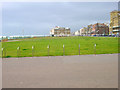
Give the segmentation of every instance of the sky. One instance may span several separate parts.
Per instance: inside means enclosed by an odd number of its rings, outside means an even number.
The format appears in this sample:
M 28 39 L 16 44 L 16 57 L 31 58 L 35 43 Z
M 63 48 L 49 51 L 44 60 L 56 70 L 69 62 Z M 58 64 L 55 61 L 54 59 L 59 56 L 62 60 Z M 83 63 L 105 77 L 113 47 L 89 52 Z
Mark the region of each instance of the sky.
M 56 26 L 64 27 L 68 27 L 71 29 L 71 33 L 72 32 L 76 31 L 90 24 L 101 23 L 110 23 L 110 12 L 114 10 L 118 10 L 118 3 L 116 2 L 6 2 L 2 4 L 2 35 L 6 36 L 19 35 L 49 35 L 50 30 Z

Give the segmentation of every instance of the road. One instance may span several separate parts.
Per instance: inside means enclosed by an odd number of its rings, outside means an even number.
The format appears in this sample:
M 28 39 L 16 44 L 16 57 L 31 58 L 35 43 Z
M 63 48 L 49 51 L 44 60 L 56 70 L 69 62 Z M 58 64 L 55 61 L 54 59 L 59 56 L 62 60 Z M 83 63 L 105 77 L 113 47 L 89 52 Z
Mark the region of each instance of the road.
M 37 57 L 13 58 L 4 58 L 2 61 L 2 80 L 3 78 L 2 84 L 3 88 L 117 88 L 118 86 L 118 55 L 116 54 L 105 54 L 103 55 L 91 55 L 71 56 L 59 56 L 41 57 Z

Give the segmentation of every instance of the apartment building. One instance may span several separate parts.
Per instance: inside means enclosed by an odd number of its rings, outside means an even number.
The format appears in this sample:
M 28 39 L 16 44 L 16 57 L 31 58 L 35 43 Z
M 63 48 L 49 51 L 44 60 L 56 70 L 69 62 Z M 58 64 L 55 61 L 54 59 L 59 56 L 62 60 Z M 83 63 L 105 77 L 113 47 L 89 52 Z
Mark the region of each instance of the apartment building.
M 92 27 L 91 35 L 108 35 L 109 33 L 109 26 L 105 25 L 107 24 L 101 23 L 95 23 L 97 24 L 93 24 Z
M 55 36 L 70 36 L 71 32 L 70 33 L 70 28 L 68 28 L 56 26 L 57 27 L 53 28 L 50 32 L 50 35 Z
M 111 12 L 110 13 L 110 27 L 109 34 L 111 34 L 120 35 L 120 11 L 115 10 Z

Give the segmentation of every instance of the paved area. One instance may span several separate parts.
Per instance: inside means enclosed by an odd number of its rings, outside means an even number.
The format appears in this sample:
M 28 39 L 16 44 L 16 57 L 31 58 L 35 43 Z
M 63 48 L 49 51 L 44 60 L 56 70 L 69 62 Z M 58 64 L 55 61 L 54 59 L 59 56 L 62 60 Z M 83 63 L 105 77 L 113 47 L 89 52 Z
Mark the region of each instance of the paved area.
M 2 89 L 2 58 L 0 58 L 0 90 Z
M 3 88 L 117 88 L 118 86 L 118 55 L 116 54 L 113 54 L 109 55 L 91 55 L 71 56 L 61 56 L 53 57 L 55 56 L 49 57 L 36 57 L 16 58 L 11 58 L 3 59 L 3 70 L 2 77 L 3 81 L 2 82 Z

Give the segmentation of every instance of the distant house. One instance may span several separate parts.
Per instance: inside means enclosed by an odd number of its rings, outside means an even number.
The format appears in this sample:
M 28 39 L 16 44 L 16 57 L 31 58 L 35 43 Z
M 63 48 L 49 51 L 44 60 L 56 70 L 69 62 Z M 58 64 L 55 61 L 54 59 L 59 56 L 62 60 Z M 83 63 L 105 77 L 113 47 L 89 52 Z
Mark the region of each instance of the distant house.
M 86 35 L 87 33 L 87 29 L 88 28 L 84 27 L 80 29 L 81 35 Z
M 81 28 L 80 31 L 80 35 L 91 36 L 92 26 L 92 24 L 91 24 L 86 27 Z
M 83 28 L 81 28 L 81 29 L 74 32 L 75 37 L 76 36 L 78 36 L 82 35 L 83 31 Z
M 78 30 L 74 32 L 74 35 L 79 36 L 80 34 L 80 30 Z
M 57 26 L 50 31 L 50 35 L 55 36 L 70 36 L 71 32 L 70 33 L 70 28 L 66 28 Z
M 109 28 L 106 24 L 102 23 L 97 23 L 92 25 L 92 29 L 91 34 L 94 35 L 108 35 L 109 33 Z

